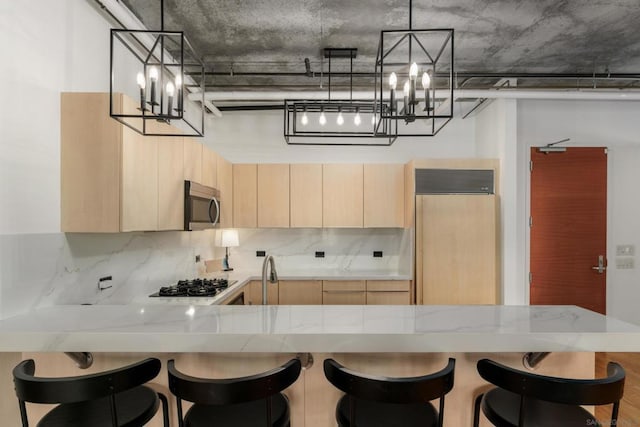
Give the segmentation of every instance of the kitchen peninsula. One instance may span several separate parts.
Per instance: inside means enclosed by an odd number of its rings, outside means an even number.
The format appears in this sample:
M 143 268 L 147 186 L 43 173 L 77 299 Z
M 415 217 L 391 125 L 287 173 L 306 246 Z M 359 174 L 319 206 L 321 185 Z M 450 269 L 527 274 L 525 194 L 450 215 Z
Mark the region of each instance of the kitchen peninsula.
M 333 424 L 333 406 L 339 394 L 324 379 L 321 361 L 332 356 L 353 368 L 386 375 L 409 376 L 433 371 L 444 365 L 447 357 L 456 357 L 456 385 L 447 400 L 446 426 L 469 425 L 473 395 L 484 385 L 475 372 L 475 362 L 481 357 L 490 357 L 518 367 L 524 351 L 550 351 L 554 353 L 540 365 L 540 372 L 551 375 L 586 377 L 593 376 L 593 351 L 640 351 L 640 327 L 571 306 L 206 306 L 133 304 L 135 305 L 54 306 L 0 321 L 0 351 L 4 351 L 2 373 L 9 373 L 13 363 L 22 358 L 32 357 L 45 375 L 77 375 L 87 372 L 76 370 L 62 352 L 86 351 L 94 352 L 95 362 L 93 369 L 98 371 L 153 355 L 164 361 L 174 358 L 194 375 L 209 376 L 237 376 L 268 369 L 300 353 L 311 353 L 316 361 L 289 390 L 295 425 L 326 426 Z M 154 382 L 166 386 L 166 375 L 161 374 Z M 6 408 L 18 407 L 8 402 Z

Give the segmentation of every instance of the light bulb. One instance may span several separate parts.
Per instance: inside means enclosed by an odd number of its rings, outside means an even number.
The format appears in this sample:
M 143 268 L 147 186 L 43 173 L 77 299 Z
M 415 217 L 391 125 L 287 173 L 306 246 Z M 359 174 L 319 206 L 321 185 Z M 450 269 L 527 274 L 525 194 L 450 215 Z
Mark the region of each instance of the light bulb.
M 182 84 L 182 78 L 181 74 L 177 74 L 175 78 L 175 85 L 177 88 L 181 88 Z
M 397 81 L 397 77 L 395 73 L 393 71 L 389 77 L 389 85 L 391 90 L 395 90 L 396 89 Z
M 344 118 L 341 111 L 340 111 L 336 120 L 337 125 L 341 126 L 342 125 L 344 124 Z
M 158 71 L 156 67 L 151 67 L 149 70 L 149 78 L 153 81 L 157 81 L 158 77 Z
M 410 90 L 410 84 L 409 80 L 407 80 L 404 85 L 404 96 L 407 97 L 409 96 Z
M 431 81 L 429 74 L 426 72 L 424 72 L 422 76 L 422 83 L 423 89 L 428 89 L 430 85 L 430 81 Z
M 301 119 L 301 123 L 304 127 L 305 126 L 308 124 L 308 117 L 306 111 L 304 111 L 302 116 Z
M 319 118 L 319 124 L 323 126 L 325 125 L 327 121 L 325 115 L 323 110 Z
M 141 89 L 145 89 L 146 83 L 146 81 L 142 72 L 139 72 L 137 75 L 137 83 L 140 88 Z
M 418 68 L 417 63 L 414 62 L 410 67 L 409 75 L 410 79 L 416 80 L 418 72 Z
M 357 127 L 358 126 L 361 124 L 361 119 L 359 111 L 357 111 L 355 116 L 354 119 L 354 123 Z
M 171 97 L 174 96 L 175 91 L 175 87 L 173 83 L 172 82 L 168 82 L 166 86 L 166 90 L 167 96 Z

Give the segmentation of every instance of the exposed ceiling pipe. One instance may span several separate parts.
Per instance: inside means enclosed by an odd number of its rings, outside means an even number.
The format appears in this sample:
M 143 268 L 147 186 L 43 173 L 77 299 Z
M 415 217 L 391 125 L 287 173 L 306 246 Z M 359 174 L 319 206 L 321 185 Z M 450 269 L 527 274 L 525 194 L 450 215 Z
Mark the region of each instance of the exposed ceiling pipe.
M 603 100 L 636 101 L 640 100 L 640 90 L 573 89 L 543 90 L 527 90 L 512 88 L 504 89 L 472 90 L 455 90 L 454 95 L 457 100 L 468 98 L 470 99 L 487 98 L 526 99 L 542 99 L 559 100 L 563 99 L 586 100 Z M 233 102 L 262 101 L 282 101 L 286 99 L 327 100 L 327 91 L 302 91 L 298 92 L 280 91 L 259 91 L 255 92 L 245 91 L 222 91 L 220 92 L 205 92 L 205 99 L 218 102 L 225 101 Z M 359 91 L 353 93 L 353 100 L 374 99 L 374 91 Z M 349 91 L 332 91 L 332 98 L 336 100 L 341 99 L 349 99 Z M 436 90 L 436 98 L 444 98 L 448 97 L 448 91 L 442 91 Z M 190 94 L 188 98 L 197 98 L 199 94 Z

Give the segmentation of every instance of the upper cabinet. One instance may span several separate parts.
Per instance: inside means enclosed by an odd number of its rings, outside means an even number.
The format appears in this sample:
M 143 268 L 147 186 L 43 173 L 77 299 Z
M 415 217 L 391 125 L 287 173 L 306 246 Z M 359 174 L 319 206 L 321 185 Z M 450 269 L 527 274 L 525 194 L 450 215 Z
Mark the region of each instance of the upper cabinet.
M 322 172 L 322 164 L 290 164 L 290 227 L 322 227 L 323 223 L 322 217 L 323 213 Z
M 233 164 L 233 227 L 242 228 L 253 228 L 257 227 L 257 164 Z
M 233 168 L 232 164 L 220 156 L 216 156 L 216 161 L 217 187 L 220 192 L 221 207 L 220 226 L 223 228 L 229 228 L 233 227 Z
M 61 228 L 63 232 L 111 232 L 145 230 L 154 230 L 158 228 L 158 179 L 159 171 L 157 138 L 144 137 L 109 117 L 105 112 L 109 110 L 109 95 L 105 93 L 62 93 L 61 98 Z M 125 112 L 136 108 L 136 103 L 121 95 L 114 98 L 115 108 Z
M 194 181 L 198 183 L 202 183 L 203 176 L 202 169 L 203 149 L 203 145 L 194 138 L 184 138 L 184 180 Z
M 183 144 L 184 142 L 182 137 L 157 137 L 158 153 L 158 230 L 182 230 L 184 226 L 184 182 L 183 173 L 184 153 Z
M 217 155 L 214 151 L 210 150 L 207 146 L 203 145 L 202 150 L 202 183 L 203 185 L 219 189 L 218 187 L 217 170 Z
M 257 223 L 258 227 L 270 227 L 277 228 L 289 227 L 289 201 L 290 172 L 288 164 L 259 164 L 257 167 Z
M 323 164 L 323 187 L 322 191 L 323 197 L 323 227 L 363 227 L 363 164 Z
M 404 164 L 364 164 L 364 227 L 404 227 L 404 187 L 405 183 L 404 174 Z

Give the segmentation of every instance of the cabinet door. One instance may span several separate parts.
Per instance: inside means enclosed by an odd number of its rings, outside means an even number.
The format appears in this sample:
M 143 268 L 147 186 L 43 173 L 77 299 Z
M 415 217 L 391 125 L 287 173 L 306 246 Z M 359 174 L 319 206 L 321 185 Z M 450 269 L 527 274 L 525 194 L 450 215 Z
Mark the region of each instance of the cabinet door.
M 411 303 L 410 292 L 410 281 L 406 280 L 379 280 L 371 281 L 367 280 L 367 290 L 366 305 L 408 305 Z
M 217 157 L 217 181 L 221 199 L 220 198 L 221 207 L 220 226 L 223 228 L 231 228 L 233 225 L 233 171 L 232 164 L 219 155 Z
M 259 280 L 251 280 L 245 287 L 245 305 L 262 305 L 262 282 Z M 279 290 L 279 283 L 272 283 L 267 280 L 267 300 L 269 305 L 276 305 L 280 302 L 278 296 Z
M 240 228 L 253 228 L 257 227 L 257 164 L 233 164 L 233 226 Z
M 184 179 L 194 181 L 198 183 L 202 183 L 202 167 L 203 145 L 194 138 L 184 138 Z
M 322 305 L 322 281 L 316 280 L 294 281 L 288 280 L 279 281 L 279 305 Z
M 322 164 L 290 164 L 290 227 L 322 227 L 322 208 L 323 204 L 322 183 Z
M 323 164 L 323 227 L 363 227 L 363 164 Z
M 60 155 L 61 179 L 61 232 L 120 232 L 120 197 L 122 125 L 112 119 L 105 112 L 109 110 L 109 95 L 102 93 L 61 93 L 61 151 Z M 113 102 L 120 101 L 122 97 L 117 97 Z
M 416 197 L 416 260 L 417 302 L 424 304 L 496 304 L 498 300 L 498 290 L 496 280 L 496 200 L 494 195 L 430 195 Z
M 217 154 L 213 151 L 207 147 L 203 145 L 202 150 L 202 184 L 209 187 L 218 188 L 217 183 Z
M 184 161 L 183 137 L 159 137 L 157 141 L 158 145 L 158 230 L 182 230 L 184 227 L 184 173 L 183 169 Z
M 121 222 L 121 231 L 131 231 L 158 230 L 158 149 L 157 138 L 145 137 L 123 125 L 122 152 Z
M 404 164 L 364 164 L 364 227 L 398 227 L 400 228 L 404 226 Z
M 258 164 L 257 169 L 257 223 L 258 227 L 284 228 L 289 227 L 289 164 Z
M 322 303 L 325 305 L 364 305 L 366 302 L 365 281 L 323 281 L 323 290 Z

